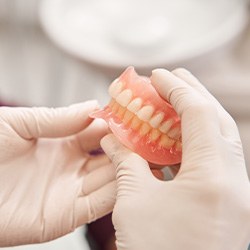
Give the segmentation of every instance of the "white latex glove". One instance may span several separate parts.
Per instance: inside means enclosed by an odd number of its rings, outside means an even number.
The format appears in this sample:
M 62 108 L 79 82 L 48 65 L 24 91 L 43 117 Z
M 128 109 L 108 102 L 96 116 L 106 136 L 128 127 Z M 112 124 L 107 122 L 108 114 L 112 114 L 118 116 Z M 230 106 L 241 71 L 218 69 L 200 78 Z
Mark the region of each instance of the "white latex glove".
M 110 212 L 113 208 L 116 190 L 115 177 L 115 171 L 106 155 L 91 156 L 88 152 L 100 148 L 100 140 L 107 132 L 107 126 L 97 121 L 92 122 L 88 115 L 98 106 L 94 100 L 85 103 L 74 105 L 67 108 L 50 109 L 46 108 L 0 108 L 0 246 L 9 246 L 49 241 L 73 231 L 77 227 L 83 224 L 94 220 Z
M 125 148 L 111 135 L 106 136 L 100 143 L 116 167 L 118 192 L 113 215 L 113 222 L 115 227 L 118 249 L 127 250 L 185 250 L 245 250 L 250 240 L 250 187 L 245 166 L 241 142 L 236 125 L 232 118 L 198 81 L 194 76 L 184 69 L 178 69 L 171 73 L 162 69 L 153 70 L 152 78 L 153 84 L 162 97 L 169 101 L 180 115 L 182 124 L 183 155 L 181 167 L 174 179 L 166 182 L 156 179 L 151 173 L 147 162 L 139 156 Z

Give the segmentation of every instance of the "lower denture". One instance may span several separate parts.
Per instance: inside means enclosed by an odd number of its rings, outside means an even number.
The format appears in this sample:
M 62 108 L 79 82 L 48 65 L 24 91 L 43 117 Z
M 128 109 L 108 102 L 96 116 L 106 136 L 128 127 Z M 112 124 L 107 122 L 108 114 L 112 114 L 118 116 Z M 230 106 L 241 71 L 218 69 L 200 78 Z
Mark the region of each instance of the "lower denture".
M 136 132 L 143 136 L 150 134 L 150 139 L 153 143 L 159 139 L 159 145 L 168 149 L 172 147 L 175 144 L 179 151 L 181 147 L 181 143 L 177 140 L 180 138 L 180 128 L 176 127 L 170 130 L 172 122 L 172 121 L 166 121 L 162 122 L 165 123 L 165 129 L 167 123 L 169 127 L 168 132 L 168 134 L 166 134 L 162 133 L 159 129 L 155 128 L 150 124 L 147 122 L 141 120 L 137 115 L 138 114 L 133 114 L 132 112 L 118 104 L 117 102 L 112 99 L 109 105 L 111 108 L 114 107 L 112 111 L 114 112 L 117 117 L 118 118 L 122 121 L 124 125 L 128 125 Z

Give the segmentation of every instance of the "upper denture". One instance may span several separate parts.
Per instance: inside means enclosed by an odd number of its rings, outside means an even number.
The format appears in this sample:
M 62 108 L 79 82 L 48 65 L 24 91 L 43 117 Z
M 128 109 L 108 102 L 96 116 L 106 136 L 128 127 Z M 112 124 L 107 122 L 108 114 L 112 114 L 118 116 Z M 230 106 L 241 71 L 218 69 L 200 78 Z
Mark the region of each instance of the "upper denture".
M 133 95 L 132 90 L 128 89 L 123 89 L 115 96 L 111 101 L 109 105 L 116 116 L 126 125 L 130 124 L 131 128 L 138 131 L 141 136 L 148 134 L 150 135 L 150 139 L 153 141 L 160 139 L 160 144 L 166 147 L 173 146 L 176 140 L 180 139 L 181 133 L 180 126 L 173 127 L 175 121 L 171 118 L 167 118 L 163 112 L 157 112 L 152 105 L 147 105 L 143 106 L 143 102 L 141 98 L 137 97 L 132 100 Z M 119 90 L 121 89 L 119 86 Z

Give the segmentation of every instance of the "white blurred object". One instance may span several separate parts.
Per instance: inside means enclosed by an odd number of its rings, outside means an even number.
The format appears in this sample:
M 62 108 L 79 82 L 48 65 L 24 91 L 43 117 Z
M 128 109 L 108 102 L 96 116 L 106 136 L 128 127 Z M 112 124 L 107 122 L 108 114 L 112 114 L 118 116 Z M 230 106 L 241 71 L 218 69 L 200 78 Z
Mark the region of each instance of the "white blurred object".
M 11 247 L 1 248 L 1 250 L 60 250 L 86 250 L 90 250 L 90 249 L 87 243 L 84 238 L 84 233 L 83 228 L 78 228 L 80 229 L 75 230 L 75 232 L 67 235 L 56 240 L 49 242 L 40 244 L 26 245 L 14 247 Z
M 90 1 L 84 0 L 43 0 L 41 7 L 41 21 L 45 29 L 49 35 L 58 45 L 64 49 L 88 62 L 100 65 L 117 68 L 123 68 L 131 64 L 138 68 L 145 68 L 176 64 L 206 53 L 231 40 L 242 30 L 246 23 L 247 19 L 247 3 L 243 0 L 219 0 L 203 1 L 191 0 L 187 1 L 183 0 L 170 1 L 162 0 L 154 0 L 145 2 L 144 0 L 94 0 Z
M 21 23 L 27 25 L 31 25 L 38 24 L 38 6 L 41 0 L 0 0 L 0 22 L 9 22 L 13 23 L 14 22 Z

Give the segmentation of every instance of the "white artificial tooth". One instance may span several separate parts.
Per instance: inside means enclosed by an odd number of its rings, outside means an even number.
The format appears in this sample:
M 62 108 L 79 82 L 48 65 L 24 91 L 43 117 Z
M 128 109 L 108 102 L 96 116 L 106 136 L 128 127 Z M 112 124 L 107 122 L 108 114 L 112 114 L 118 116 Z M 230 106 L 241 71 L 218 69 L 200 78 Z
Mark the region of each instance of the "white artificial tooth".
M 130 121 L 134 116 L 134 114 L 128 110 L 127 109 L 124 115 L 123 120 L 123 121 L 125 125 L 129 123 Z
M 120 105 L 116 102 L 115 102 L 112 107 L 113 108 L 111 108 L 113 113 L 117 113 L 117 112 L 119 109 Z
M 159 128 L 160 131 L 165 134 L 167 133 L 173 124 L 173 120 L 169 119 L 171 120 L 168 120 L 162 123 L 162 124 Z
M 162 112 L 161 112 L 157 114 L 151 118 L 149 122 L 152 127 L 154 128 L 158 128 L 162 121 L 163 121 L 164 117 L 164 113 Z
M 168 136 L 173 139 L 178 140 L 180 138 L 181 134 L 181 132 L 180 127 L 176 127 L 172 129 L 168 132 Z
M 135 98 L 133 101 L 128 104 L 127 109 L 132 112 L 135 113 L 140 109 L 142 105 L 142 101 L 141 98 Z
M 130 102 L 132 98 L 132 91 L 129 89 L 127 89 L 123 91 L 116 97 L 116 100 L 121 106 L 126 107 Z
M 112 108 L 115 103 L 116 103 L 114 99 L 112 98 L 108 105 L 108 106 Z
M 141 127 L 140 128 L 140 134 L 143 136 L 147 134 L 151 129 L 150 125 L 147 124 L 149 123 L 143 123 Z
M 136 116 L 134 116 L 131 122 L 130 127 L 133 129 L 137 130 L 140 126 L 142 123 L 140 119 Z
M 176 151 L 181 151 L 182 149 L 182 143 L 180 141 L 176 141 L 175 146 Z
M 160 137 L 161 133 L 160 131 L 156 129 L 152 129 L 150 135 L 151 140 L 154 141 L 158 139 Z
M 120 106 L 117 112 L 117 116 L 121 119 L 122 119 L 126 111 L 126 108 L 125 108 L 121 106 Z
M 149 105 L 142 107 L 136 114 L 140 120 L 141 119 L 143 121 L 149 121 L 152 116 L 154 112 L 154 110 L 153 106 Z
M 120 92 L 121 94 L 121 92 L 123 88 L 123 84 L 120 80 L 119 82 L 119 79 L 116 79 L 110 86 L 108 91 L 110 96 L 114 98 L 116 98 L 117 97 Z
M 176 141 L 170 138 L 166 135 L 165 134 L 161 136 L 159 144 L 164 147 L 168 149 L 170 149 L 174 144 L 175 142 Z

